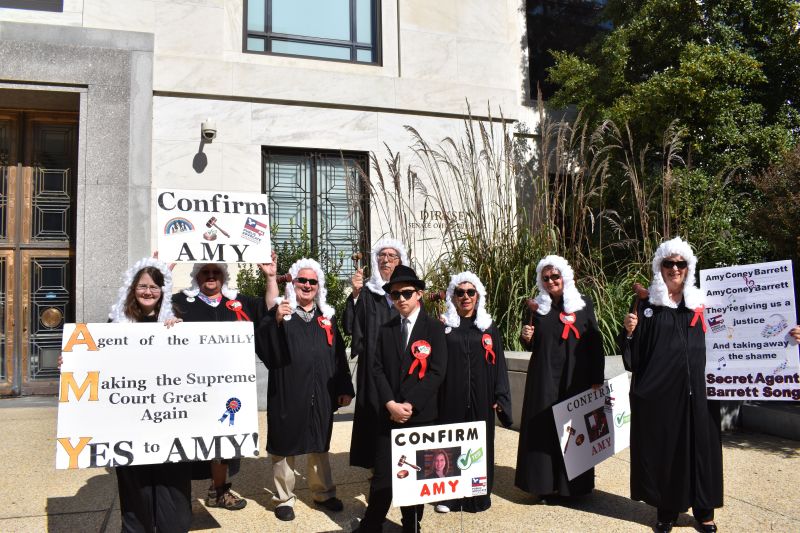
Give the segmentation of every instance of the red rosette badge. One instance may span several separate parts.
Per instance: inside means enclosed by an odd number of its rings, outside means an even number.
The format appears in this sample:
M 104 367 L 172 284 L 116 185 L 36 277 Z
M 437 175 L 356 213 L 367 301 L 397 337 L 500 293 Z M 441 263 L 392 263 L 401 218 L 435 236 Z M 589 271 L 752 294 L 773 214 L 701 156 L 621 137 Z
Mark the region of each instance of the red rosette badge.
M 564 326 L 561 337 L 564 340 L 568 339 L 570 330 L 574 333 L 576 339 L 580 339 L 580 335 L 578 330 L 575 326 L 576 318 L 576 313 L 571 313 L 567 314 L 562 312 L 559 317 Z
M 493 349 L 493 341 L 491 335 L 485 332 L 482 337 L 482 345 L 485 351 L 485 359 L 487 363 L 492 365 L 496 364 L 496 357 L 495 353 Z M 491 360 L 489 359 L 491 355 Z
M 323 316 L 317 317 L 317 321 L 320 327 L 325 330 L 327 338 L 328 345 L 332 346 L 334 335 L 332 327 L 332 323 L 330 319 Z
M 411 352 L 415 359 L 409 369 L 408 373 L 410 376 L 418 365 L 420 368 L 418 376 L 420 380 L 423 379 L 427 369 L 427 359 L 431 353 L 432 349 L 430 343 L 424 340 L 417 340 L 411 346 Z
M 694 309 L 694 315 L 690 323 L 690 327 L 694 327 L 697 323 L 698 319 L 702 327 L 704 333 L 706 333 L 707 329 L 706 323 L 704 315 L 704 304 Z
M 241 302 L 237 300 L 230 300 L 226 302 L 226 308 L 236 313 L 237 321 L 251 321 L 248 315 L 244 312 L 243 307 Z

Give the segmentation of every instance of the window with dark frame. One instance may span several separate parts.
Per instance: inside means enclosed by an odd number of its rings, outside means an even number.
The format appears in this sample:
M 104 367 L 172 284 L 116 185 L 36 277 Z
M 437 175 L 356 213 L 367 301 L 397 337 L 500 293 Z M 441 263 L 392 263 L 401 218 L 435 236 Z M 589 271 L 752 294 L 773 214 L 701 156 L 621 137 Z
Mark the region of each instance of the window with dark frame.
M 262 151 L 263 167 L 263 190 L 269 197 L 270 220 L 273 230 L 272 238 L 274 245 L 299 240 L 303 233 L 308 232 L 312 247 L 336 261 L 342 260 L 341 276 L 349 277 L 354 271 L 354 263 L 349 259 L 355 251 L 366 252 L 369 240 L 369 202 L 367 188 L 364 184 L 367 175 L 369 159 L 367 154 L 264 147 Z
M 5 8 L 20 9 L 40 11 L 63 12 L 63 0 L 0 0 L 0 8 Z
M 380 64 L 380 17 L 378 0 L 244 0 L 244 52 L 281 55 L 370 64 Z

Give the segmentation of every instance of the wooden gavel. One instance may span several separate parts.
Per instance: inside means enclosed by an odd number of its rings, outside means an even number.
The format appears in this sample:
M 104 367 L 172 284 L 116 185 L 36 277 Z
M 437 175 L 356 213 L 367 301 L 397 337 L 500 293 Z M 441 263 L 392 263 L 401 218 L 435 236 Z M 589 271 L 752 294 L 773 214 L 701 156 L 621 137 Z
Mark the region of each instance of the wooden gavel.
M 426 301 L 433 302 L 444 301 L 446 298 L 446 291 L 432 291 L 425 294 Z
M 279 283 L 288 283 L 292 281 L 292 276 L 289 272 L 285 274 L 276 276 L 276 282 Z
M 360 268 L 360 262 L 364 255 L 360 252 L 355 252 L 350 256 L 353 261 L 356 269 Z
M 539 305 L 534 298 L 529 298 L 526 300 L 526 304 L 531 313 L 528 326 L 533 326 L 533 322 L 534 314 L 538 311 Z
M 638 307 L 640 302 L 649 298 L 649 292 L 642 284 L 638 283 L 634 283 L 633 288 L 634 296 L 632 304 L 631 312 L 635 312 L 638 313 Z

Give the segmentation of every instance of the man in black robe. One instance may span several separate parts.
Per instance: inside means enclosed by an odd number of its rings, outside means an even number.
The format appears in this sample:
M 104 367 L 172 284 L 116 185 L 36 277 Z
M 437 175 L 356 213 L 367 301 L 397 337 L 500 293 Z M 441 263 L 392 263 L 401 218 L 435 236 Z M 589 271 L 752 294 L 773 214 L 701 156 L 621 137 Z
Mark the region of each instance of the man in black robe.
M 468 512 L 480 512 L 490 508 L 494 476 L 494 455 L 495 413 L 505 428 L 512 424 L 512 412 L 510 388 L 502 337 L 485 308 L 486 290 L 480 280 L 472 272 L 463 272 L 452 276 L 446 292 L 447 309 L 443 316 L 448 352 L 448 364 L 445 379 L 440 389 L 439 424 L 479 421 L 484 420 L 486 425 L 487 463 L 487 478 L 488 494 L 444 502 L 435 506 L 437 513 L 461 509 Z
M 666 533 L 672 529 L 680 513 L 691 507 L 700 531 L 715 533 L 714 509 L 723 505 L 723 477 L 719 403 L 707 400 L 705 384 L 706 356 L 702 292 L 694 286 L 696 258 L 689 244 L 676 237 L 659 245 L 652 264 L 653 276 L 647 300 L 640 301 L 632 313 L 625 317 L 623 331 L 619 339 L 625 367 L 633 373 L 630 395 L 631 409 L 631 499 L 644 501 L 658 509 L 656 531 Z
M 405 248 L 399 241 L 392 239 L 382 239 L 373 246 L 371 253 L 371 276 L 367 283 L 363 283 L 363 269 L 358 269 L 352 278 L 353 290 L 347 301 L 348 308 L 353 307 L 351 358 L 358 358 L 358 364 L 356 373 L 357 395 L 352 429 L 350 453 L 350 465 L 373 469 L 375 458 L 376 434 L 380 409 L 373 380 L 369 373 L 370 361 L 377 349 L 379 327 L 398 314 L 383 286 L 390 278 L 395 268 L 400 264 L 409 265 Z
M 187 322 L 203 322 L 246 321 L 258 324 L 265 314 L 270 302 L 277 296 L 275 257 L 274 251 L 272 263 L 258 265 L 268 280 L 264 298 L 252 297 L 240 294 L 228 287 L 229 277 L 226 264 L 220 263 L 195 264 L 191 273 L 191 287 L 173 296 L 172 300 L 177 316 Z M 235 474 L 239 467 L 239 460 L 210 461 L 193 463 L 193 478 L 198 479 L 212 478 L 205 504 L 210 507 L 220 507 L 230 510 L 239 510 L 246 506 L 247 501 L 233 493 L 227 479 L 230 465 L 231 474 Z M 256 338 L 256 352 L 260 351 L 258 342 Z
M 289 269 L 293 281 L 287 287 L 287 297 L 268 313 L 256 333 L 264 347 L 262 359 L 269 370 L 267 428 L 267 450 L 271 458 L 276 491 L 273 500 L 276 504 L 275 515 L 280 521 L 294 520 L 295 486 L 294 468 L 296 456 L 306 455 L 309 484 L 315 504 L 331 511 L 341 511 L 344 505 L 336 496 L 336 488 L 332 480 L 329 456 L 334 411 L 351 403 L 354 393 L 343 341 L 336 325 L 333 308 L 327 305 L 324 274 L 317 262 L 311 259 L 300 259 Z
M 371 482 L 367 509 L 357 531 L 373 533 L 380 532 L 392 499 L 392 464 L 390 434 L 392 429 L 424 426 L 436 423 L 438 416 L 437 394 L 447 367 L 447 351 L 443 325 L 424 311 L 420 302 L 425 284 L 410 267 L 399 265 L 394 270 L 389 282 L 383 286 L 385 292 L 389 293 L 399 314 L 380 327 L 376 352 L 372 362 L 372 368 L 378 401 L 382 407 L 380 412 L 374 475 Z M 417 532 L 423 512 L 423 505 L 401 507 L 403 532 Z M 428 348 L 428 354 L 418 348 Z

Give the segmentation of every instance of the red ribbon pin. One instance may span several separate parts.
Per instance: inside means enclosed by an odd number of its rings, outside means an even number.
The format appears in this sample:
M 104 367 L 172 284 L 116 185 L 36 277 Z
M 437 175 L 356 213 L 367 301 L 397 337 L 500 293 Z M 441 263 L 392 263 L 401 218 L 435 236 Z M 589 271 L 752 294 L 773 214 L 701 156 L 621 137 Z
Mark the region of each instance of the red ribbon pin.
M 323 316 L 319 316 L 317 319 L 319 326 L 324 329 L 326 333 L 328 345 L 332 346 L 334 336 L 332 326 L 332 322 L 327 318 Z
M 485 359 L 487 363 L 494 365 L 496 362 L 496 355 L 493 349 L 493 342 L 492 338 L 489 333 L 484 333 L 482 339 L 482 344 L 485 350 Z M 491 355 L 491 361 L 489 360 Z
M 694 315 L 690 324 L 690 327 L 694 327 L 699 319 L 704 333 L 705 334 L 707 330 L 704 314 L 704 304 L 694 309 Z
M 415 369 L 419 364 L 420 368 L 418 378 L 423 379 L 427 369 L 427 359 L 431 352 L 431 346 L 426 340 L 417 340 L 411 346 L 411 350 L 412 354 L 415 358 L 408 372 L 409 375 L 413 374 Z
M 581 338 L 578 329 L 573 325 L 576 321 L 576 314 L 574 313 L 567 314 L 562 312 L 560 315 L 560 319 L 563 324 L 564 322 L 564 328 L 562 332 L 561 338 L 565 340 L 569 337 L 569 331 L 572 330 L 577 340 Z
M 230 310 L 235 312 L 237 317 L 237 321 L 251 321 L 248 315 L 244 312 L 243 307 L 241 302 L 237 300 L 230 300 L 226 303 L 226 307 Z

